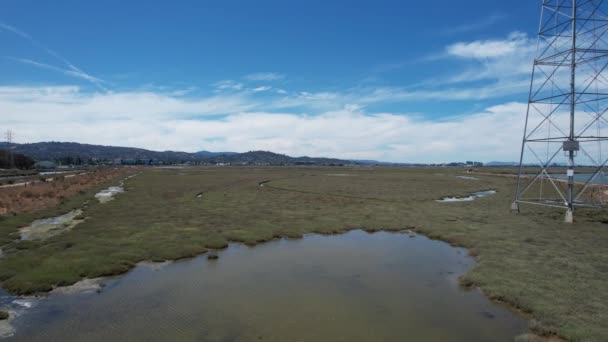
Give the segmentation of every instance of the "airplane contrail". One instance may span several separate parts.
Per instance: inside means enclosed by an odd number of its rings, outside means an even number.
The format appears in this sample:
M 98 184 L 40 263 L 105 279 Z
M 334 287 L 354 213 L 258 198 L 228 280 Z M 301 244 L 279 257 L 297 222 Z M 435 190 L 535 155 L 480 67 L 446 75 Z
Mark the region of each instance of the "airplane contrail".
M 66 69 L 27 59 L 11 57 L 4 57 L 12 60 L 23 63 L 50 70 L 61 72 L 68 75 L 86 80 L 90 82 L 102 90 L 107 92 L 108 90 L 104 85 L 104 81 L 85 72 L 77 67 L 64 57 L 58 53 L 42 44 L 36 40 L 29 34 L 13 26 L 7 24 L 0 21 L 0 30 L 4 30 L 12 33 L 28 41 L 34 46 L 43 50 L 64 64 L 68 68 Z
M 55 66 L 44 63 L 38 62 L 30 59 L 20 58 L 9 56 L 4 56 L 4 58 L 21 63 L 30 65 L 45 69 L 59 72 L 71 76 L 83 79 L 91 82 L 95 84 L 104 82 L 102 80 L 88 74 L 69 69 L 65 69 Z M 106 87 L 102 87 L 102 89 L 107 91 Z

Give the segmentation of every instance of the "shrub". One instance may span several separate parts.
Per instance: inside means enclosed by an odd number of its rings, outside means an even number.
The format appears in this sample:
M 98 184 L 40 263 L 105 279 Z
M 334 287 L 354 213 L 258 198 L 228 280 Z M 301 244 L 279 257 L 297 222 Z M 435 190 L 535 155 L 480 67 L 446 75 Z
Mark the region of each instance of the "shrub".
M 39 245 L 38 243 L 28 240 L 24 240 L 20 241 L 15 245 L 16 249 L 21 250 L 25 250 L 30 249 Z
M 222 249 L 228 247 L 228 241 L 222 236 L 213 236 L 208 239 L 205 243 L 205 247 L 213 249 Z
M 33 192 L 29 190 L 27 190 L 21 193 L 22 197 L 29 198 L 31 198 L 35 196 Z

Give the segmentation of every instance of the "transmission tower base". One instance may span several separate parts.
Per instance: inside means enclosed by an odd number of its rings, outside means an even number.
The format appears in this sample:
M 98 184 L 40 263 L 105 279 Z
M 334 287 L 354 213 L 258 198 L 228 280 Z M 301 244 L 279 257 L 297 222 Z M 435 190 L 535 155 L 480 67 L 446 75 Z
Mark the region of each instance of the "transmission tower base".
M 520 211 L 519 207 L 519 203 L 517 202 L 513 202 L 511 205 L 511 212 L 519 213 Z
M 567 223 L 573 223 L 574 221 L 574 219 L 573 210 L 569 208 L 566 212 L 564 222 Z

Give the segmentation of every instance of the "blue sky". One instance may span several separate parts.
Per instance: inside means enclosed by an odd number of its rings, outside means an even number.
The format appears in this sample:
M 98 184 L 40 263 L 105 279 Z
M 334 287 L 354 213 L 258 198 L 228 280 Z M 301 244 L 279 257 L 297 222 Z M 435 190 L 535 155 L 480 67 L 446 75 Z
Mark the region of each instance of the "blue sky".
M 161 150 L 225 150 L 244 151 L 261 149 L 290 154 L 417 162 L 434 162 L 470 159 L 485 160 L 516 160 L 522 125 L 541 2 L 461 1 L 410 2 L 402 1 L 102 1 L 52 1 L 4 0 L 0 5 L 0 41 L 3 47 L 0 58 L 0 129 L 13 129 L 19 142 L 52 140 L 132 146 Z

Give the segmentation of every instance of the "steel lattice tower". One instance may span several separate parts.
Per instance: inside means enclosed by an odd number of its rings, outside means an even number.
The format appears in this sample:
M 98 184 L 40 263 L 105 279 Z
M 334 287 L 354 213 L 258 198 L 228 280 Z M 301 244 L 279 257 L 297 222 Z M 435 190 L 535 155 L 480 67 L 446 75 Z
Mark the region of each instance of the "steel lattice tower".
M 9 169 L 13 168 L 15 167 L 14 156 L 14 155 L 11 149 L 12 147 L 14 135 L 13 131 L 9 129 L 9 130 L 6 131 L 5 136 L 7 144 L 7 149 L 9 160 Z
M 601 207 L 604 203 L 604 197 L 608 195 L 606 186 L 593 184 L 604 177 L 604 168 L 608 162 L 607 153 L 601 154 L 608 149 L 607 119 L 604 115 L 608 110 L 608 4 L 603 0 L 543 0 L 536 54 L 533 67 L 519 167 L 515 200 L 511 209 L 519 211 L 521 203 L 566 208 L 566 222 L 572 222 L 575 208 L 584 206 Z M 586 168 L 585 174 L 575 175 L 575 169 Z

